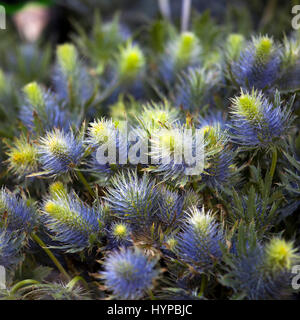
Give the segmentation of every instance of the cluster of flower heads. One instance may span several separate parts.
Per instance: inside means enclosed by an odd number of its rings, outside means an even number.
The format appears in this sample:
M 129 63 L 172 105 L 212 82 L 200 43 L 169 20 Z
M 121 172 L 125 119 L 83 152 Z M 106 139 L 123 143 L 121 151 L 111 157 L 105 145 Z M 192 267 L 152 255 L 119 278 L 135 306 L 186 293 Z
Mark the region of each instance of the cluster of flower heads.
M 281 43 L 267 35 L 254 36 L 248 40 L 242 34 L 228 34 L 222 46 L 208 46 L 196 30 L 181 32 L 170 26 L 163 30 L 168 36 L 155 46 L 117 32 L 110 26 L 100 30 L 105 37 L 114 36 L 118 45 L 111 38 L 111 55 L 101 55 L 93 36 L 80 42 L 62 44 L 57 47 L 53 69 L 47 82 L 32 81 L 24 85 L 16 84 L 14 100 L 5 72 L 0 71 L 0 106 L 11 104 L 15 111 L 13 136 L 3 134 L 5 145 L 1 154 L 6 168 L 1 168 L 0 215 L 0 264 L 9 269 L 11 285 L 29 274 L 22 274 L 22 266 L 36 265 L 31 275 L 42 274 L 32 287 L 19 292 L 0 291 L 0 297 L 72 299 L 114 298 L 119 299 L 179 298 L 202 299 L 218 298 L 271 299 L 289 298 L 298 294 L 291 286 L 291 269 L 299 259 L 300 231 L 295 218 L 300 202 L 300 172 L 299 123 L 295 116 L 299 113 L 299 92 L 300 36 L 292 35 Z M 62 273 L 63 283 L 44 281 L 55 267 Z M 186 152 L 178 162 L 178 150 Z M 80 58 L 86 49 L 87 60 Z M 198 134 L 201 140 L 192 139 Z M 165 28 L 163 23 L 155 26 Z
M 8 190 L 3 188 L 0 192 L 0 235 L 1 240 L 0 249 L 0 264 L 6 268 L 13 268 L 18 263 L 23 260 L 24 249 L 28 240 L 29 235 L 38 224 L 38 217 L 34 203 L 31 203 L 23 197 L 13 194 Z

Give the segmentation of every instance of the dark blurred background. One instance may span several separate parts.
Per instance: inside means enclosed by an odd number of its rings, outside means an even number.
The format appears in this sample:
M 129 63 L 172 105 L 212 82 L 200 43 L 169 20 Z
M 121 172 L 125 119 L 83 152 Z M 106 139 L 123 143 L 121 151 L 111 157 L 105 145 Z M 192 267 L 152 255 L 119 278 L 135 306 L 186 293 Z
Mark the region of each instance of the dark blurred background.
M 98 9 L 104 21 L 110 19 L 116 12 L 120 13 L 121 22 L 127 25 L 130 29 L 135 29 L 146 24 L 150 21 L 161 16 L 159 1 L 155 0 L 53 0 L 21 1 L 7 0 L 0 3 L 6 7 L 9 16 L 8 20 L 12 21 L 15 15 L 19 13 L 26 5 L 35 3 L 36 5 L 45 7 L 48 15 L 47 22 L 43 29 L 44 39 L 50 40 L 54 42 L 63 42 L 69 39 L 73 26 L 72 21 L 79 22 L 83 27 L 88 28 L 92 25 L 94 12 Z M 291 32 L 291 8 L 300 1 L 266 0 L 255 0 L 251 1 L 243 0 L 230 0 L 232 1 L 220 0 L 211 1 L 203 0 L 192 0 L 192 11 L 201 13 L 208 10 L 216 23 L 229 25 L 233 32 L 238 31 L 248 35 L 254 31 L 262 33 L 267 33 L 279 38 L 285 33 Z M 170 0 L 171 19 L 173 23 L 180 25 L 180 21 L 182 9 L 183 0 Z M 15 26 L 15 22 L 10 24 Z

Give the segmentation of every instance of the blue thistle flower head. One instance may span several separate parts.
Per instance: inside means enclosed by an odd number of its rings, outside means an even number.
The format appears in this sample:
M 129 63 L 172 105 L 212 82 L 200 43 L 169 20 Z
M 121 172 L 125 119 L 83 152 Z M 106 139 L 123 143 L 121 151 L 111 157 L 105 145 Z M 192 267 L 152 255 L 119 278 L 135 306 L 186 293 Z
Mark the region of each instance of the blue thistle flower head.
M 150 167 L 149 170 L 158 174 L 162 175 L 165 180 L 169 179 L 173 180 L 178 179 L 183 179 L 185 176 L 185 171 L 187 164 L 183 161 L 175 162 L 176 158 L 175 151 L 175 142 L 179 150 L 183 150 L 183 144 L 184 142 L 182 138 L 183 136 L 184 128 L 178 125 L 175 130 L 164 128 L 158 131 L 154 132 L 151 136 L 151 149 L 150 154 L 152 161 L 155 165 Z
M 101 119 L 97 119 L 90 123 L 89 125 L 87 143 L 88 143 L 94 147 L 98 147 L 108 140 L 109 136 L 116 136 L 116 141 L 119 130 L 118 126 L 119 122 L 118 121 L 114 121 L 111 119 L 108 120 L 104 118 Z
M 281 107 L 280 97 L 278 92 L 276 92 L 275 99 L 275 105 L 266 98 L 262 92 L 253 90 L 250 92 L 241 90 L 241 92 L 239 96 L 232 99 L 231 121 L 232 139 L 233 142 L 246 148 L 268 148 L 279 143 L 283 135 L 287 133 L 291 123 L 291 109 L 286 107 L 284 111 Z
M 161 128 L 169 127 L 171 125 L 177 123 L 179 115 L 179 110 L 171 106 L 170 102 L 166 99 L 159 103 L 155 103 L 153 102 L 143 105 L 143 110 L 140 116 L 136 117 L 140 124 L 140 126 L 134 128 L 135 136 L 137 136 L 139 140 L 144 142 L 145 144 L 149 144 L 148 141 L 151 136 L 157 134 Z M 145 151 L 144 157 L 149 157 L 148 151 L 148 147 Z
M 66 196 L 63 194 L 57 194 L 55 198 L 46 200 L 43 206 L 43 210 L 46 220 L 46 226 L 54 235 L 54 240 L 63 243 L 63 249 L 68 249 L 69 252 L 74 252 L 89 248 L 90 248 L 99 240 L 102 233 L 102 212 L 92 207 L 90 207 L 81 201 L 75 193 L 71 193 Z
M 4 227 L 10 231 L 15 231 L 19 230 L 28 233 L 32 232 L 38 221 L 36 211 L 33 205 L 24 199 L 15 195 L 7 190 L 3 188 L 0 191 L 0 216 L 1 220 L 0 225 Z
M 21 251 L 24 239 L 24 234 L 19 232 L 10 232 L 0 227 L 0 265 L 6 268 L 10 268 L 21 260 Z
M 16 138 L 13 145 L 9 145 L 7 153 L 6 153 L 8 157 L 7 161 L 9 169 L 12 172 L 19 178 L 21 178 L 28 174 L 30 174 L 37 171 L 39 166 L 38 158 L 39 158 L 37 146 L 31 142 L 23 134 L 18 138 Z
M 131 230 L 130 226 L 126 223 L 122 222 L 113 222 L 112 224 L 107 231 L 108 239 L 108 244 L 105 248 L 110 250 L 114 249 L 117 249 L 121 247 L 127 248 L 128 247 L 133 245 L 131 237 Z
M 208 271 L 212 269 L 217 262 L 217 261 L 221 259 L 222 255 L 220 244 L 224 242 L 224 235 L 220 227 L 211 212 L 205 212 L 203 207 L 201 210 L 193 206 L 188 213 L 190 215 L 186 220 L 182 231 L 177 236 L 178 243 L 176 247 L 178 251 L 178 256 L 182 258 L 182 260 L 191 265 L 197 270 L 202 271 Z
M 197 67 L 200 63 L 200 55 L 202 50 L 201 46 L 197 37 L 194 33 L 190 32 L 183 32 L 174 39 L 170 40 L 170 41 L 167 45 L 166 51 L 161 60 L 160 69 L 160 74 L 166 82 L 172 83 L 176 77 L 176 73 L 180 72 L 189 67 Z
M 124 172 L 120 173 L 112 178 L 111 183 L 113 185 L 107 188 L 105 199 L 108 203 L 112 213 L 121 218 L 126 220 L 132 224 L 132 227 L 137 228 L 143 225 L 151 223 L 154 221 L 158 208 L 157 200 L 158 198 L 158 192 L 155 186 L 155 180 L 151 181 L 145 173 L 140 179 L 135 171 L 129 171 L 125 175 Z
M 148 170 L 157 174 L 161 175 L 164 180 L 171 180 L 180 185 L 184 185 L 189 181 L 191 174 L 197 174 L 202 172 L 200 159 L 204 158 L 204 149 L 205 141 L 202 140 L 200 134 L 194 134 L 192 128 L 189 128 L 185 125 L 180 125 L 179 123 L 175 123 L 174 125 L 154 131 L 151 135 L 150 144 L 151 142 L 151 149 L 149 153 L 151 160 L 151 165 Z
M 239 60 L 233 64 L 232 69 L 233 75 L 237 83 L 243 88 L 247 88 L 252 89 L 252 88 L 261 89 L 270 88 L 274 83 L 279 75 L 281 62 L 279 50 L 273 39 L 267 36 L 261 36 L 257 37 L 253 37 L 251 42 L 246 49 L 241 52 Z
M 84 156 L 85 152 L 85 148 L 82 139 L 79 137 L 75 137 L 72 131 L 70 131 L 67 133 L 61 130 L 55 129 L 53 131 L 47 132 L 46 136 L 41 138 L 39 148 L 40 160 L 44 169 L 51 174 L 57 174 L 66 173 L 70 171 L 75 167 L 79 165 L 80 162 Z
M 158 278 L 159 272 L 155 267 L 157 260 L 155 259 L 150 259 L 137 249 L 122 249 L 122 250 L 111 253 L 105 261 L 105 270 L 101 274 L 104 279 L 106 287 L 113 293 L 113 295 L 120 299 L 138 299 L 144 297 L 148 290 L 153 289 L 154 281 Z
M 228 184 L 234 176 L 233 163 L 234 156 L 231 150 L 227 148 L 226 150 L 224 147 L 224 151 L 220 153 L 210 160 L 209 167 L 205 169 L 201 176 L 203 181 L 207 186 L 211 188 L 220 189 Z
M 228 281 L 228 285 L 234 289 L 235 293 L 241 295 L 246 298 L 251 300 L 254 299 L 266 299 L 267 295 L 265 291 L 265 282 L 262 282 L 263 279 L 260 271 L 263 259 L 263 251 L 261 246 L 257 245 L 257 247 L 250 250 L 250 247 L 245 254 L 233 255 L 231 259 L 232 263 L 232 267 L 228 273 L 223 277 Z M 274 291 L 274 288 L 271 288 L 271 291 Z
M 190 175 L 198 175 L 211 187 L 218 187 L 228 182 L 233 175 L 233 154 L 229 146 L 226 132 L 221 131 L 218 124 L 199 126 L 195 135 L 192 129 L 184 125 L 175 124 L 171 127 L 155 131 L 151 135 L 151 149 L 150 153 L 152 164 L 148 170 L 156 173 L 162 175 L 164 180 L 174 180 L 176 184 L 183 185 L 187 183 L 190 179 Z M 181 152 L 184 151 L 184 156 Z
M 20 113 L 20 118 L 26 127 L 31 131 L 37 131 L 41 126 L 43 130 L 50 130 L 54 128 L 58 128 L 66 130 L 69 130 L 71 124 L 71 120 L 68 112 L 61 107 L 56 100 L 54 95 L 50 91 L 46 92 L 35 82 L 27 84 L 24 88 L 24 92 L 26 100 L 26 103 L 22 105 Z
M 121 165 L 125 164 L 127 160 L 126 156 L 127 155 L 128 145 L 127 139 L 124 128 L 122 125 L 123 123 L 118 121 L 114 121 L 111 119 L 107 120 L 103 118 L 101 119 L 97 119 L 90 123 L 88 131 L 88 137 L 86 140 L 87 143 L 92 146 L 95 150 L 92 155 L 92 160 L 90 164 L 90 169 L 96 173 L 110 173 L 110 164 L 116 164 Z M 113 157 L 110 159 L 106 158 L 109 156 Z M 107 155 L 104 154 L 106 150 L 107 151 Z M 98 151 L 103 153 L 99 154 L 98 155 Z M 126 158 L 126 159 L 122 159 L 121 157 Z M 102 160 L 101 155 L 103 158 Z
M 235 293 L 242 297 L 252 300 L 283 299 L 289 298 L 291 294 L 291 282 L 292 276 L 290 269 L 292 264 L 299 260 L 299 256 L 295 253 L 296 251 L 291 243 L 278 238 L 273 238 L 265 246 L 257 242 L 255 245 L 247 245 L 244 251 L 238 250 L 238 253 L 232 254 L 228 261 L 230 265 L 227 274 L 222 278 L 225 280 L 224 284 L 233 288 Z

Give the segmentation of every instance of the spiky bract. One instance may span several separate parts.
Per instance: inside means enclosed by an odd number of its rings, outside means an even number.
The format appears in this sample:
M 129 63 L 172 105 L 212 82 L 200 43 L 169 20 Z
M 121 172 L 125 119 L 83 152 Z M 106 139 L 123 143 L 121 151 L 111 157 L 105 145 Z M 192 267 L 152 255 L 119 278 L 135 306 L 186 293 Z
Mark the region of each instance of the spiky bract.
M 179 256 L 182 260 L 191 265 L 196 269 L 203 271 L 211 270 L 222 256 L 220 244 L 224 242 L 224 236 L 220 226 L 213 215 L 209 212 L 205 212 L 204 208 L 200 209 L 194 207 L 189 210 L 189 216 L 186 220 L 182 232 L 177 236 L 178 243 L 176 248 Z
M 69 194 L 68 196 L 58 195 L 55 198 L 46 200 L 43 206 L 43 211 L 45 215 L 47 228 L 54 234 L 53 239 L 62 243 L 62 248 L 68 249 L 70 251 L 77 251 L 92 247 L 101 237 L 103 223 L 101 219 L 101 213 L 95 208 L 89 206 L 84 203 L 74 194 Z
M 279 143 L 282 136 L 287 133 L 291 123 L 291 110 L 288 108 L 284 111 L 280 104 L 280 96 L 278 102 L 278 97 L 275 105 L 260 92 L 252 90 L 251 92 L 241 90 L 240 95 L 232 99 L 232 109 L 231 113 L 232 117 L 232 123 L 231 125 L 234 142 L 246 148 L 256 147 L 261 148 L 268 148 Z
M 105 262 L 105 270 L 102 274 L 102 276 L 108 289 L 113 292 L 113 295 L 121 299 L 135 299 L 142 298 L 147 291 L 153 288 L 153 283 L 158 276 L 159 272 L 155 269 L 156 259 L 150 259 L 138 250 L 127 249 L 116 252 L 112 252 Z
M 139 178 L 136 171 L 126 173 L 121 173 L 111 179 L 112 186 L 107 189 L 106 199 L 113 213 L 120 218 L 127 220 L 133 223 L 133 227 L 137 228 L 143 225 L 153 222 L 156 217 L 158 206 L 157 200 L 158 198 L 158 192 L 155 186 L 155 180 L 151 180 L 146 174 Z
M 77 166 L 79 165 L 84 155 L 85 149 L 82 139 L 74 136 L 73 132 L 66 133 L 57 129 L 50 132 L 47 132 L 46 136 L 40 139 L 40 143 L 39 150 L 40 158 L 43 168 L 51 174 L 57 174 L 66 173 L 73 170 Z
M 37 224 L 38 221 L 36 211 L 33 205 L 28 201 L 14 194 L 3 188 L 0 191 L 0 215 L 1 219 L 0 226 L 6 227 L 9 231 L 24 231 L 30 233 Z

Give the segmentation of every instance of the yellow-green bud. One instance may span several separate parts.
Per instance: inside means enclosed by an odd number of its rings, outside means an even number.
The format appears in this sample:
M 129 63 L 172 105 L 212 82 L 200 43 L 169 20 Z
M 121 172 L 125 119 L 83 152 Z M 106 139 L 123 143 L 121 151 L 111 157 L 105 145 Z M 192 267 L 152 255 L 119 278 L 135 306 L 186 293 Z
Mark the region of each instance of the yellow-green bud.
M 295 253 L 297 249 L 294 249 L 293 244 L 292 242 L 288 242 L 282 239 L 278 238 L 273 238 L 267 245 L 265 250 L 266 256 L 267 265 L 271 267 L 272 269 L 277 270 L 283 269 L 290 270 L 291 267 L 297 256 Z
M 58 181 L 53 183 L 49 186 L 49 192 L 52 198 L 57 199 L 57 198 L 67 196 L 67 189 L 65 187 L 62 182 Z
M 173 238 L 169 238 L 167 241 L 167 244 L 170 250 L 173 251 L 175 250 L 178 243 L 177 239 L 172 237 Z
M 65 74 L 70 75 L 73 73 L 76 68 L 78 61 L 78 55 L 77 50 L 74 45 L 70 44 L 66 43 L 68 44 L 59 45 L 57 48 L 57 58 L 59 66 L 60 66 Z
M 128 229 L 126 225 L 122 223 L 118 223 L 114 225 L 113 228 L 112 232 L 114 236 L 115 237 L 119 239 L 123 239 L 127 237 L 128 235 Z
M 177 41 L 177 49 L 175 55 L 176 53 L 176 63 L 180 65 L 181 66 L 185 66 L 190 63 L 192 59 L 194 59 L 197 54 L 199 54 L 199 42 L 195 34 L 191 32 L 183 32 L 179 37 Z
M 256 57 L 259 59 L 264 61 L 268 61 L 269 58 L 273 48 L 273 43 L 274 45 L 273 39 L 268 37 L 269 36 L 262 36 L 264 37 L 260 37 L 254 41 L 255 49 L 256 47 Z
M 230 34 L 227 39 L 226 46 L 228 57 L 231 60 L 236 60 L 239 58 L 240 54 L 241 51 L 245 42 L 245 39 L 243 35 L 239 34 Z
M 35 82 L 31 82 L 25 86 L 23 90 L 26 96 L 26 97 L 30 103 L 31 104 L 36 107 L 43 107 L 45 103 L 43 95 L 43 92 L 40 86 Z
M 125 79 L 125 80 L 129 78 L 134 78 L 141 72 L 145 65 L 145 58 L 143 53 L 140 48 L 136 45 L 132 45 L 130 42 L 127 46 L 121 49 L 119 59 L 119 69 L 120 77 Z

